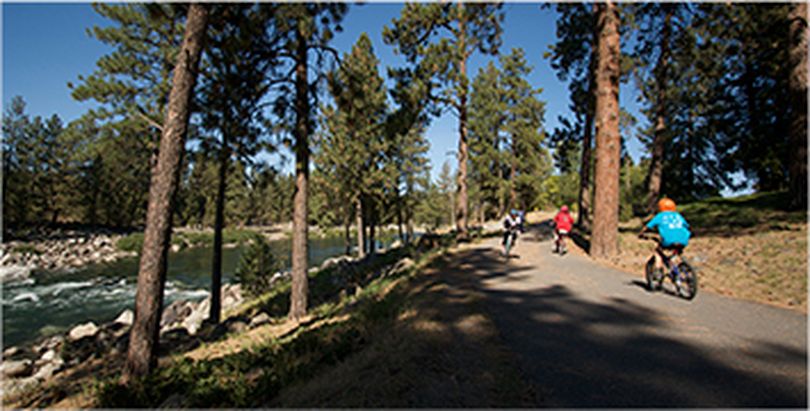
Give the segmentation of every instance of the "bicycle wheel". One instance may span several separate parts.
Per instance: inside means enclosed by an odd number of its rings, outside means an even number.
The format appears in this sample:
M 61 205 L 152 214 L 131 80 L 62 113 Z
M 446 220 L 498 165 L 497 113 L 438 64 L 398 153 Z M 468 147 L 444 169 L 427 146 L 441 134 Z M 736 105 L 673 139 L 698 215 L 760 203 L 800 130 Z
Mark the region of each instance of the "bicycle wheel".
M 647 285 L 648 290 L 653 292 L 661 289 L 663 277 L 656 274 L 655 269 L 655 258 L 651 257 L 648 261 L 645 267 L 645 274 Z
M 678 266 L 680 273 L 680 283 L 675 283 L 679 294 L 683 299 L 691 300 L 695 297 L 698 289 L 698 281 L 697 276 L 693 268 L 687 262 L 681 262 Z
M 509 255 L 512 245 L 513 241 L 513 237 L 510 233 L 510 235 L 508 235 L 505 246 L 505 256 L 508 260 L 509 257 Z

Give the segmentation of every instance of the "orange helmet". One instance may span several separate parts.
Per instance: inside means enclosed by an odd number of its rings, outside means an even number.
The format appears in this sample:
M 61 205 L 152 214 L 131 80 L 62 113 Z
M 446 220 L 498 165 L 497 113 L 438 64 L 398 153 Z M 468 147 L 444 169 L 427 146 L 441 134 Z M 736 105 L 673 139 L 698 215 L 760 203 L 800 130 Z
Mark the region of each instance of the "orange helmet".
M 671 199 L 666 197 L 659 200 L 658 204 L 658 208 L 660 212 L 669 211 L 675 211 L 676 209 L 676 203 Z

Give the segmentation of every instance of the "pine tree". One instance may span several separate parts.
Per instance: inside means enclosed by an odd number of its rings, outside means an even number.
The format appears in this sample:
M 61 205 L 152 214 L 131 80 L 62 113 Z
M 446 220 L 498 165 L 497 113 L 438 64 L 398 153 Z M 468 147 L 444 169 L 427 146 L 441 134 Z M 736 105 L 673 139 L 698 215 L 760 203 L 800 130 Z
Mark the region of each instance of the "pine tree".
M 320 144 L 316 164 L 334 179 L 330 182 L 336 186 L 337 196 L 331 198 L 332 207 L 339 209 L 344 206 L 342 221 L 348 234 L 352 215 L 357 215 L 358 252 L 360 257 L 364 256 L 363 202 L 368 202 L 373 194 L 370 190 L 382 184 L 382 177 L 378 169 L 382 153 L 383 124 L 387 108 L 383 80 L 378 71 L 379 61 L 375 56 L 368 35 L 363 32 L 350 52 L 343 56 L 340 67 L 330 78 L 329 89 L 335 100 L 336 108 L 327 107 L 324 113 L 326 134 Z
M 596 137 L 596 156 L 594 225 L 591 238 L 590 255 L 599 258 L 607 258 L 617 254 L 618 242 L 619 177 L 621 138 L 619 132 L 619 107 L 620 47 L 619 18 L 615 3 L 609 2 L 598 5 L 597 22 L 599 29 L 599 50 L 596 83 L 597 94 L 595 115 Z
M 586 230 L 590 229 L 592 185 L 591 171 L 592 167 L 592 142 L 596 93 L 595 78 L 598 55 L 598 28 L 596 20 L 597 5 L 559 3 L 555 6 L 559 16 L 557 20 L 557 43 L 551 46 L 546 56 L 552 60 L 552 66 L 557 72 L 558 78 L 563 81 L 568 81 L 571 100 L 570 108 L 574 116 L 574 122 L 564 118 L 560 118 L 563 127 L 553 133 L 550 144 L 557 149 L 558 165 L 564 167 L 571 163 L 569 157 L 573 152 L 572 148 L 578 145 L 581 151 L 580 158 L 578 208 L 577 224 Z
M 453 110 L 459 119 L 459 134 L 456 225 L 458 235 L 462 238 L 467 237 L 467 167 L 468 157 L 467 136 L 468 122 L 467 117 L 469 86 L 467 67 L 469 57 L 477 50 L 485 54 L 495 54 L 500 44 L 502 15 L 499 11 L 501 4 L 471 4 L 459 3 L 423 4 L 409 3 L 404 6 L 400 18 L 393 22 L 393 27 L 386 26 L 384 30 L 385 41 L 396 46 L 396 50 L 404 55 L 411 64 L 418 65 L 435 80 L 434 86 L 444 85 L 436 99 Z
M 513 49 L 511 53 L 500 58 L 502 68 L 501 81 L 506 109 L 506 117 L 504 123 L 504 131 L 509 141 L 511 170 L 510 175 L 510 206 L 526 210 L 535 206 L 540 192 L 543 180 L 549 176 L 551 167 L 547 152 L 543 147 L 545 136 L 543 129 L 544 105 L 537 97 L 543 90 L 532 88 L 527 79 L 533 69 L 526 61 L 522 49 Z
M 198 66 L 203 45 L 208 17 L 208 7 L 197 3 L 189 5 L 183 43 L 178 54 L 163 130 L 159 155 L 152 177 L 146 227 L 140 261 L 134 318 L 122 381 L 126 385 L 136 378 L 146 375 L 156 366 L 160 316 L 162 308 L 174 198 L 178 182 L 181 156 L 191 110 L 191 98 L 197 76 Z
M 221 137 L 217 148 L 219 153 L 212 262 L 211 299 L 209 321 L 218 324 L 220 315 L 220 294 L 222 270 L 222 233 L 225 220 L 226 189 L 228 178 L 228 167 L 233 154 L 240 160 L 256 154 L 262 146 L 260 139 L 264 120 L 260 103 L 270 87 L 265 74 L 271 61 L 263 52 L 266 48 L 264 31 L 267 27 L 267 17 L 263 10 L 254 5 L 229 5 L 218 10 L 217 19 L 212 22 L 208 51 L 206 55 L 200 106 L 207 108 L 203 112 L 202 129 L 217 134 Z
M 788 44 L 790 48 L 790 74 L 789 81 L 790 103 L 789 119 L 790 152 L 793 153 L 790 166 L 789 183 L 791 202 L 790 206 L 795 209 L 807 209 L 807 187 L 808 183 L 807 174 L 807 71 L 808 23 L 807 4 L 802 2 L 792 4 L 790 14 L 790 35 Z
M 506 103 L 503 89 L 500 84 L 501 71 L 491 62 L 484 68 L 480 69 L 478 74 L 473 81 L 470 99 L 470 136 L 469 140 L 470 158 L 472 169 L 470 173 L 472 182 L 480 191 L 481 200 L 485 203 L 485 214 L 489 217 L 499 216 L 507 210 L 506 195 L 509 186 L 506 177 L 508 170 L 508 163 L 504 151 L 506 137 L 503 134 L 506 111 Z
M 283 119 L 294 140 L 293 149 L 295 156 L 295 190 L 293 206 L 292 275 L 291 300 L 289 316 L 296 321 L 302 319 L 307 310 L 308 210 L 308 192 L 310 147 L 309 140 L 312 133 L 312 107 L 318 107 L 312 101 L 317 95 L 318 78 L 310 79 L 310 51 L 318 51 L 318 58 L 313 67 L 323 67 L 326 55 L 324 51 L 332 36 L 333 29 L 340 29 L 339 23 L 347 10 L 344 4 L 290 4 L 281 4 L 273 11 L 274 31 L 279 36 L 278 43 L 268 52 L 279 59 L 273 81 L 281 84 L 277 95 L 275 111 Z M 265 7 L 277 7 L 274 5 L 265 5 Z

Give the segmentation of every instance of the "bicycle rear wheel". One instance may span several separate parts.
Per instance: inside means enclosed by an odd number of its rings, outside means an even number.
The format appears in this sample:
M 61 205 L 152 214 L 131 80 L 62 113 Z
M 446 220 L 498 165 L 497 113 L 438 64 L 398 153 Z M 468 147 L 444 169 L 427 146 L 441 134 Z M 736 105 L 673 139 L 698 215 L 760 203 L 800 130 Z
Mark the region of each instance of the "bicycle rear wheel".
M 675 283 L 679 294 L 683 299 L 691 300 L 695 297 L 698 289 L 698 281 L 696 273 L 692 267 L 687 262 L 681 262 L 678 266 L 680 273 L 680 283 Z
M 645 275 L 647 283 L 647 287 L 649 291 L 656 291 L 660 290 L 662 285 L 663 277 L 659 275 L 655 272 L 655 258 L 651 257 L 648 261 L 645 267 Z
M 509 257 L 509 254 L 513 244 L 513 237 L 510 233 L 510 235 L 508 235 L 505 246 L 505 256 L 508 260 Z

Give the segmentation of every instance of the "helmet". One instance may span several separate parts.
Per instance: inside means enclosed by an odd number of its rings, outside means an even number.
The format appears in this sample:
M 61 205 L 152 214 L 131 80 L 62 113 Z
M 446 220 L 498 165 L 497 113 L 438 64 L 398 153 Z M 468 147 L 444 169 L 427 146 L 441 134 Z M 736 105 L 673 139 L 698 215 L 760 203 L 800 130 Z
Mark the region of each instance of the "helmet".
M 560 210 L 563 212 L 568 212 L 569 210 L 568 206 L 567 205 L 563 205 Z
M 658 204 L 658 208 L 660 212 L 669 211 L 675 211 L 676 209 L 676 203 L 671 199 L 666 197 L 659 200 Z
M 520 212 L 516 209 L 512 209 L 511 212 L 512 215 L 518 215 L 519 213 Z

